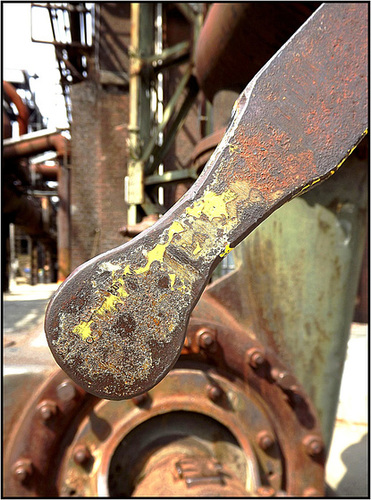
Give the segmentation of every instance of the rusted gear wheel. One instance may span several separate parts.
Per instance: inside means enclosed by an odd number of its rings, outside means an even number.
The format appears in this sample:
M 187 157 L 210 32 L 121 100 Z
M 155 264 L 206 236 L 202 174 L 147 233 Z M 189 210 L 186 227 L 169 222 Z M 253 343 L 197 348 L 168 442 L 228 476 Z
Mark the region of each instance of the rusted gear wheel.
M 181 358 L 165 379 L 147 393 L 130 400 L 118 401 L 101 400 L 86 394 L 59 372 L 46 383 L 26 410 L 13 436 L 5 462 L 6 492 L 14 496 L 160 496 L 268 496 L 275 495 L 314 496 L 323 494 L 325 455 L 315 412 L 299 384 L 276 359 L 245 331 L 192 318 L 188 328 L 187 339 Z

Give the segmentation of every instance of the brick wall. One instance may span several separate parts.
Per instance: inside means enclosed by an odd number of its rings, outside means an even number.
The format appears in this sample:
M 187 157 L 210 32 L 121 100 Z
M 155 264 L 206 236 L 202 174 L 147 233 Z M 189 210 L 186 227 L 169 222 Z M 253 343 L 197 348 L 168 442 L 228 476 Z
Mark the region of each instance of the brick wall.
M 118 232 L 119 228 L 126 223 L 126 207 L 124 201 L 124 180 L 127 164 L 127 127 L 129 115 L 128 102 L 128 94 L 113 87 L 104 88 L 92 81 L 85 81 L 72 87 L 71 91 L 73 122 L 71 132 L 72 139 L 71 154 L 71 270 L 97 254 L 124 243 L 124 239 Z

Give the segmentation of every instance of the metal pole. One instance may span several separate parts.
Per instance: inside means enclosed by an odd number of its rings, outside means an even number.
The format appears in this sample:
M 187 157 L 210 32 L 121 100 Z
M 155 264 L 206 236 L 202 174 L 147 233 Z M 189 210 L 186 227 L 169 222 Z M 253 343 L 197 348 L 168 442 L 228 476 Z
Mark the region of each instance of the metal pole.
M 58 168 L 58 188 L 59 204 L 57 216 L 58 246 L 58 282 L 62 281 L 69 275 L 71 263 L 70 262 L 70 183 L 70 172 L 69 168 L 61 164 Z
M 10 267 L 9 278 L 9 282 L 10 288 L 15 282 L 15 264 L 16 260 L 15 249 L 15 227 L 13 223 L 9 224 L 9 238 L 10 260 Z
M 131 49 L 129 90 L 130 94 L 129 101 L 130 116 L 129 123 L 129 138 L 130 158 L 129 162 L 126 195 L 126 200 L 128 204 L 128 225 L 134 225 L 137 221 L 137 205 L 144 203 L 144 167 L 143 162 L 139 161 L 143 145 L 147 143 L 150 135 L 151 117 L 149 83 L 149 75 L 142 65 L 142 58 L 151 55 L 153 51 L 154 7 L 152 3 L 132 3 L 131 8 Z

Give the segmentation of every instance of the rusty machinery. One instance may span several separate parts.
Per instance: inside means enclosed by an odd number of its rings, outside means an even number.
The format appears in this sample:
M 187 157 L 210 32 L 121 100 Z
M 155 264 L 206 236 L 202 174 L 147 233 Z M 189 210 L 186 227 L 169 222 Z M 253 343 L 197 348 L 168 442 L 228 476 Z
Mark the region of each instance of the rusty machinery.
M 57 249 L 55 221 L 56 217 L 56 209 L 50 201 L 55 192 L 48 187 L 47 182 L 59 179 L 59 197 L 64 199 L 62 187 L 64 183 L 62 172 L 67 166 L 67 160 L 69 152 L 68 141 L 59 130 L 45 130 L 45 123 L 35 102 L 35 97 L 30 88 L 30 76 L 23 70 L 21 81 L 13 82 L 3 81 L 3 158 L 2 172 L 3 176 L 2 194 L 3 233 L 2 288 L 7 291 L 9 282 L 11 253 L 15 243 L 10 243 L 9 228 L 12 223 L 30 238 L 31 256 L 31 283 L 36 284 L 38 280 L 38 254 L 41 249 L 46 266 L 46 280 L 54 279 L 53 263 Z M 58 165 L 50 166 L 43 164 L 44 159 L 40 155 L 48 151 L 55 151 L 49 159 L 58 160 Z M 19 137 L 13 137 L 12 126 L 14 122 L 18 123 Z M 62 219 L 62 209 L 57 216 L 61 223 Z
M 343 307 L 342 328 L 349 329 L 352 306 L 344 305 L 355 291 L 354 262 L 350 257 L 362 240 L 365 206 L 365 163 L 361 156 L 348 158 L 348 164 L 335 173 L 367 132 L 367 7 L 363 4 L 324 4 L 258 73 L 238 99 L 228 130 L 196 183 L 170 211 L 137 238 L 82 265 L 62 284 L 49 305 L 45 324 L 49 346 L 70 379 L 60 370 L 44 382 L 23 412 L 7 446 L 5 461 L 7 489 L 14 496 L 323 496 L 324 490 L 324 468 L 339 386 L 333 374 L 344 361 L 344 336 L 337 342 L 336 317 L 313 329 L 322 316 Z M 205 288 L 216 264 L 251 232 L 251 236 L 235 248 L 237 270 Z M 312 236 L 317 245 L 325 245 L 310 262 L 301 240 Z M 315 285 L 326 274 L 343 292 L 322 288 L 320 297 Z M 332 257 L 316 269 L 316 258 L 325 252 Z M 293 237 L 287 233 L 287 220 L 299 228 Z M 310 275 L 303 272 L 300 261 L 313 264 Z M 288 204 L 258 227 L 267 217 L 289 200 Z M 307 312 L 308 293 L 316 296 Z M 330 234 L 329 240 L 321 240 L 321 231 Z M 279 256 L 285 262 L 271 266 Z M 352 288 L 347 296 L 343 283 Z

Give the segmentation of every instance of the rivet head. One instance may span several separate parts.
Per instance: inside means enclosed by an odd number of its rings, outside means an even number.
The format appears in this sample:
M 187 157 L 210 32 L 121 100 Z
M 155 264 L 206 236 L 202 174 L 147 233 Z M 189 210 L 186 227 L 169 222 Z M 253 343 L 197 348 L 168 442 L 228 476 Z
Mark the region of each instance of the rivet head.
M 323 442 L 319 436 L 313 435 L 309 435 L 304 438 L 303 443 L 307 452 L 310 456 L 316 456 L 320 454 L 323 450 L 324 447 Z
M 77 392 L 76 388 L 74 384 L 68 380 L 66 380 L 57 386 L 56 392 L 59 399 L 65 402 L 68 402 L 72 400 L 76 397 L 77 393 Z
M 271 375 L 274 380 L 279 387 L 284 390 L 288 390 L 295 391 L 297 388 L 297 384 L 296 380 L 294 376 L 285 371 L 280 370 L 274 367 L 271 371 Z
M 257 436 L 257 442 L 261 449 L 265 451 L 272 447 L 274 443 L 274 438 L 268 431 L 264 430 L 260 432 L 259 432 Z
M 214 385 L 208 385 L 207 388 L 207 395 L 209 399 L 215 402 L 219 400 L 223 394 L 221 389 L 218 386 Z
M 42 420 L 46 422 L 50 420 L 56 415 L 57 411 L 57 406 L 55 402 L 50 400 L 44 400 L 39 404 L 37 409 L 40 416 Z
M 75 463 L 79 465 L 84 465 L 88 462 L 91 457 L 91 454 L 89 450 L 86 445 L 80 445 L 75 448 L 73 456 Z
M 17 482 L 22 483 L 26 482 L 27 478 L 28 480 L 32 474 L 33 470 L 33 468 L 31 460 L 27 459 L 20 459 L 14 464 L 12 469 L 13 475 Z
M 263 364 L 264 364 L 265 360 L 264 353 L 260 350 L 256 348 L 252 348 L 247 351 L 247 356 L 248 362 L 253 368 L 257 368 Z
M 275 494 L 275 490 L 273 487 L 269 486 L 261 486 L 257 488 L 257 495 L 261 497 L 273 497 Z
M 199 347 L 206 350 L 210 350 L 215 349 L 216 345 L 216 336 L 215 331 L 213 331 L 207 328 L 205 328 L 200 330 L 197 334 L 197 338 Z

